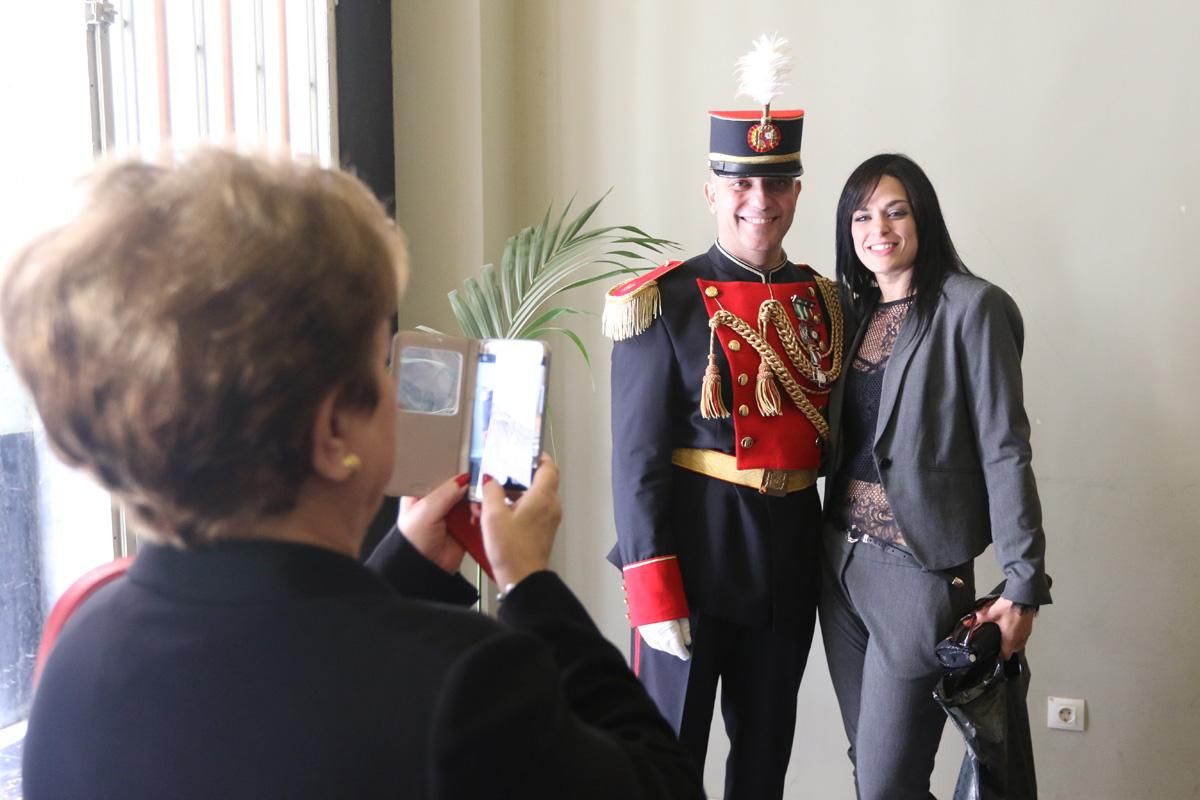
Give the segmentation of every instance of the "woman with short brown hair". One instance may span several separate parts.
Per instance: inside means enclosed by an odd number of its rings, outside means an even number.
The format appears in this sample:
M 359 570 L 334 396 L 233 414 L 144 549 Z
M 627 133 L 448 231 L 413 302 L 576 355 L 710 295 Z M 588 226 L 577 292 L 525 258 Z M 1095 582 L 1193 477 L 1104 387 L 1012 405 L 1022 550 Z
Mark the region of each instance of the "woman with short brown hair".
M 88 208 L 74 223 L 37 240 L 16 259 L 4 287 L 4 330 L 12 360 L 33 391 L 50 439 L 67 460 L 87 468 L 143 518 L 147 536 L 183 546 L 250 535 L 248 522 L 292 509 L 302 480 L 311 473 L 309 421 L 322 395 L 338 385 L 340 404 L 371 410 L 379 400 L 370 346 L 394 309 L 407 270 L 404 241 L 373 199 L 350 175 L 286 162 L 272 163 L 209 150 L 174 169 L 127 161 L 104 170 L 94 183 Z
M 0 283 L 5 346 L 37 405 L 52 444 L 68 461 L 91 472 L 129 508 L 147 540 L 127 576 L 95 594 L 65 628 L 42 673 L 25 742 L 25 798 L 699 797 L 700 779 L 615 648 L 604 641 L 578 602 L 546 565 L 560 515 L 555 465 L 544 461 L 529 492 L 511 506 L 495 483 L 484 488 L 483 539 L 499 585 L 507 587 L 501 622 L 411 598 L 470 603 L 475 591 L 456 574 L 464 552 L 446 533 L 444 515 L 464 497 L 463 481 L 450 480 L 421 500 L 403 502 L 400 522 L 363 567 L 356 558 L 393 466 L 396 400 L 387 365 L 389 325 L 406 272 L 404 241 L 366 187 L 346 174 L 316 166 L 208 151 L 170 168 L 127 161 L 101 170 L 78 217 L 23 249 Z

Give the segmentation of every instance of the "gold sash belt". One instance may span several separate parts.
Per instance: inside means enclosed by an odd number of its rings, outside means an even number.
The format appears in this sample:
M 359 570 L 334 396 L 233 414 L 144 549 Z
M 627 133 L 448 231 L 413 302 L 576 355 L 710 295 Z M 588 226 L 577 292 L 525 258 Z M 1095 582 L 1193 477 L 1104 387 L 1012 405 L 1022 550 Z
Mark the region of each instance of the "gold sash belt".
M 756 489 L 762 494 L 781 496 L 808 488 L 816 482 L 817 469 L 793 470 L 761 469 L 738 469 L 735 456 L 708 449 L 680 448 L 672 450 L 672 463 L 685 469 L 731 483 Z

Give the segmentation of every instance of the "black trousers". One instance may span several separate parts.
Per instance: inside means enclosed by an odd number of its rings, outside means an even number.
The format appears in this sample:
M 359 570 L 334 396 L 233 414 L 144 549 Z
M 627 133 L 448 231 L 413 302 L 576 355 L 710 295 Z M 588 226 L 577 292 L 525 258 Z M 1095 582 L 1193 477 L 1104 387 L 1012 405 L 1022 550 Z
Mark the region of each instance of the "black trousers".
M 703 614 L 693 615 L 690 621 L 693 640 L 690 662 L 650 648 L 633 632 L 634 667 L 651 697 L 678 734 L 680 740 L 702 767 L 706 758 L 718 679 L 721 686 L 722 714 L 731 749 L 726 763 L 724 800 L 772 800 L 782 797 L 796 721 L 796 698 L 814 631 L 815 609 L 811 609 L 786 631 L 740 625 Z

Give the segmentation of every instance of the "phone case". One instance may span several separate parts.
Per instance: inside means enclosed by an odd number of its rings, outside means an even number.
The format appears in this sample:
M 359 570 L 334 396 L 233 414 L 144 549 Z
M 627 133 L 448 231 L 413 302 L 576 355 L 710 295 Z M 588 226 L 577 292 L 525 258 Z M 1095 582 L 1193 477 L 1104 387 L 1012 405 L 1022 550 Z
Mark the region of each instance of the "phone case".
M 470 403 L 474 395 L 475 368 L 482 342 L 475 340 L 416 331 L 400 331 L 393 339 L 391 360 L 393 381 L 398 380 L 402 354 L 408 347 L 456 353 L 461 357 L 459 378 L 455 392 L 455 412 L 451 414 L 418 413 L 408 410 L 407 405 L 398 388 L 395 448 L 396 456 L 392 476 L 385 490 L 391 496 L 423 496 L 443 481 L 465 471 L 469 461 L 469 437 L 472 418 Z

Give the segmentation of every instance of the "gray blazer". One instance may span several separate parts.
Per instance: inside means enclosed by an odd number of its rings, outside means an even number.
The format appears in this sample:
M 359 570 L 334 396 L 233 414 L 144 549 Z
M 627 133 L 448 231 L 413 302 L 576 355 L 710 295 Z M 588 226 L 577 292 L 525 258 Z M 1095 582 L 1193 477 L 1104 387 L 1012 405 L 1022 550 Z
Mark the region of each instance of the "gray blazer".
M 914 556 L 928 571 L 946 570 L 972 560 L 994 542 L 997 559 L 1006 576 L 1005 597 L 1019 603 L 1043 605 L 1051 602 L 1044 562 L 1045 540 L 1039 499 L 1031 466 L 1030 427 L 1024 408 L 1020 361 L 1023 344 L 1023 322 L 1014 300 L 1001 289 L 977 277 L 955 273 L 946 276 L 931 323 L 919 332 L 915 313 L 905 320 L 884 373 L 874 448 L 876 464 L 891 508 Z M 841 459 L 840 422 L 845 382 L 840 380 L 831 393 L 829 417 L 834 434 L 827 473 L 834 476 Z M 856 353 L 868 320 L 861 321 L 846 360 Z

